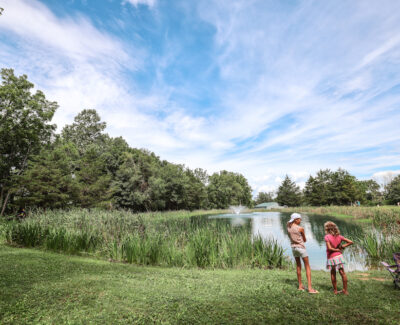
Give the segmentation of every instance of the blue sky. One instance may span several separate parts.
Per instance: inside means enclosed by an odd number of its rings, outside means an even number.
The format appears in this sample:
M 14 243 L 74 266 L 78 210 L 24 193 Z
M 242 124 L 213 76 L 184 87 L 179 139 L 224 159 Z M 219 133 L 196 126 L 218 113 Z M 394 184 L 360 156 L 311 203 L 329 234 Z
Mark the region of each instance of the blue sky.
M 54 118 L 59 130 L 84 108 L 95 108 L 107 124 L 107 132 L 113 136 L 123 136 L 131 146 L 149 149 L 164 159 L 194 168 L 202 167 L 210 173 L 224 169 L 241 173 L 247 177 L 255 193 L 277 189 L 286 173 L 302 186 L 309 175 L 322 168 L 336 169 L 342 167 L 361 179 L 374 177 L 383 182 L 400 171 L 400 1 L 329 0 L 321 1 L 247 1 L 77 0 L 0 0 L 0 4 L 5 10 L 0 19 L 0 66 L 14 68 L 17 75 L 24 74 L 50 99 L 57 101 L 60 106 Z

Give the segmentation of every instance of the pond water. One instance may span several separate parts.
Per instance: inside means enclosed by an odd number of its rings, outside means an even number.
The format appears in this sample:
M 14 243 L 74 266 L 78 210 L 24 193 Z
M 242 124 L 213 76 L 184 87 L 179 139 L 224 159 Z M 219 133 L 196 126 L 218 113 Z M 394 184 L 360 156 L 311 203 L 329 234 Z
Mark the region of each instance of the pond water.
M 252 213 L 232 214 L 225 214 L 207 217 L 210 219 L 220 219 L 232 224 L 233 226 L 244 227 L 250 230 L 253 237 L 258 235 L 266 239 L 274 238 L 280 243 L 285 250 L 285 254 L 290 256 L 294 260 L 290 246 L 290 240 L 287 233 L 286 225 L 290 218 L 290 214 L 277 212 L 256 212 Z M 334 221 L 338 226 L 342 235 L 350 239 L 355 238 L 363 233 L 363 228 L 356 224 L 348 223 L 332 217 L 325 216 L 309 215 L 302 213 L 302 221 L 301 226 L 304 227 L 307 240 L 306 247 L 309 257 L 311 268 L 315 270 L 325 270 L 326 260 L 326 247 L 324 239 L 325 234 L 323 225 L 327 221 Z M 344 250 L 343 254 L 347 263 L 346 270 L 350 271 L 357 270 L 361 271 L 368 269 L 368 263 L 366 257 L 362 251 L 354 245 L 352 245 Z

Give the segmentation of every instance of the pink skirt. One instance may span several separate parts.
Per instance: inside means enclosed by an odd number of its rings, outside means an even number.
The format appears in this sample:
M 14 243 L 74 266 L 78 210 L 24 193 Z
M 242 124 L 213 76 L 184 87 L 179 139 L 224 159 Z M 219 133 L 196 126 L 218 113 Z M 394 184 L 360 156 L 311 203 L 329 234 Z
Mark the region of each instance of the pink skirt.
M 343 268 L 346 263 L 344 259 L 342 254 L 341 254 L 327 260 L 327 264 L 326 266 L 329 271 L 330 269 L 331 271 L 332 267 Z

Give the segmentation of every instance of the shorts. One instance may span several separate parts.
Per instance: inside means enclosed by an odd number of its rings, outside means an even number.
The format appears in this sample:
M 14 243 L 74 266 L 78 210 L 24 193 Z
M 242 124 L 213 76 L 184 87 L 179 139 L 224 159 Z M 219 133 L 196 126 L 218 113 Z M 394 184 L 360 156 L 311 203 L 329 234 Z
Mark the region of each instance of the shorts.
M 339 268 L 337 269 L 344 268 L 344 264 L 346 264 L 345 259 L 344 261 L 343 255 L 339 255 L 337 256 L 336 256 L 327 260 L 327 269 L 330 270 L 335 267 Z
M 296 247 L 292 247 L 292 252 L 294 257 L 299 257 L 303 258 L 308 257 L 308 254 L 305 248 Z

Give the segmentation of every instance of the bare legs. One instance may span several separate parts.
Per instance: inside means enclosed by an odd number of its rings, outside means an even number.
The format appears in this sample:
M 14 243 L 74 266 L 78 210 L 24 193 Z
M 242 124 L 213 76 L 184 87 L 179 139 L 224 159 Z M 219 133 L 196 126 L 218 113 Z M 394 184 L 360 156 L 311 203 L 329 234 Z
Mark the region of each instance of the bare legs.
M 312 288 L 311 275 L 311 271 L 309 263 L 309 258 L 304 256 L 303 261 L 306 270 L 306 274 L 308 289 L 309 293 L 318 293 L 318 291 L 317 291 Z M 300 257 L 295 257 L 296 263 L 296 269 L 298 282 L 299 286 L 298 290 L 304 290 L 304 287 L 302 283 L 301 272 L 301 262 Z
M 337 290 L 336 270 L 336 267 L 332 267 L 331 272 L 331 279 L 334 291 L 334 294 L 341 293 L 348 295 L 347 286 L 347 276 L 343 268 L 341 268 L 340 267 L 339 272 L 342 278 L 343 286 L 343 290 L 339 292 Z
M 342 278 L 343 284 L 343 291 L 342 289 L 343 294 L 344 294 L 348 295 L 347 286 L 347 276 L 343 268 L 342 268 L 338 270 L 340 271 L 339 272 Z
M 332 267 L 331 270 L 331 279 L 333 287 L 334 293 L 336 295 L 338 293 L 337 288 L 336 271 L 336 267 Z
M 302 283 L 301 268 L 301 262 L 300 257 L 295 257 L 296 263 L 296 269 L 298 282 L 299 286 L 298 288 L 299 290 L 303 290 L 305 289 Z

